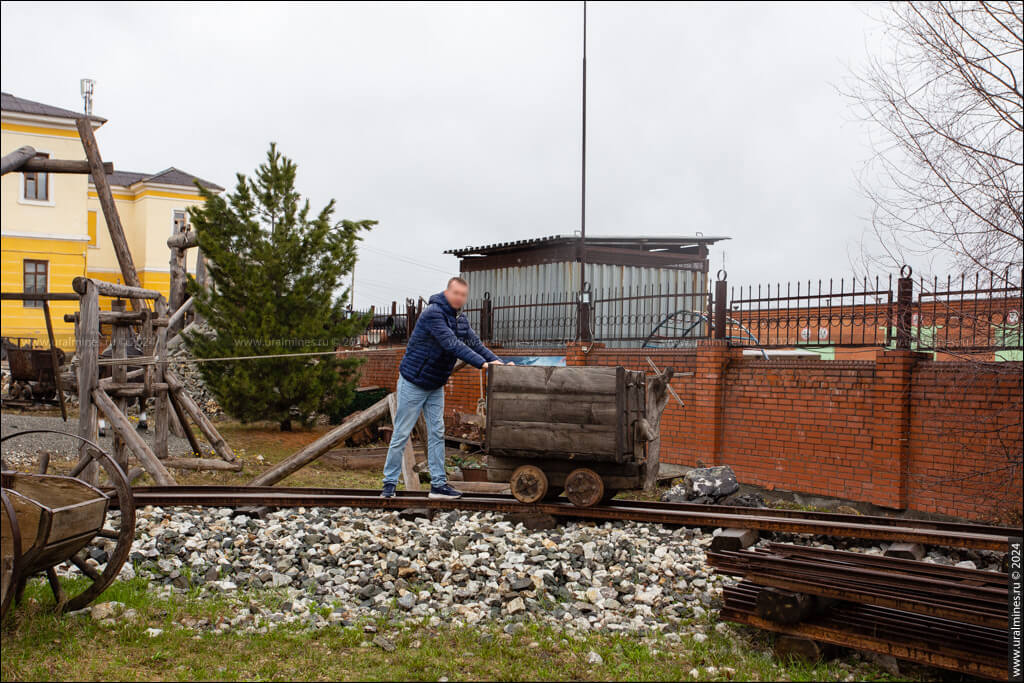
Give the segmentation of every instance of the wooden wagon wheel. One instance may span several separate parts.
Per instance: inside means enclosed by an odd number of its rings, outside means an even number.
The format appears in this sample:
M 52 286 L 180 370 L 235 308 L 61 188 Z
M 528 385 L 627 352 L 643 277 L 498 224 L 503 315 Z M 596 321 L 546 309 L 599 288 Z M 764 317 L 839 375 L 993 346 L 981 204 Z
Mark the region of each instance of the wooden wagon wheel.
M 6 493 L 0 487 L 0 503 L 3 509 L 0 521 L 2 528 L 3 559 L 2 564 L 2 590 L 0 590 L 0 620 L 6 615 L 8 609 L 19 582 L 19 567 L 22 550 L 20 529 L 14 509 Z
M 597 504 L 604 497 L 604 483 L 600 476 L 594 471 L 588 468 L 578 468 L 569 473 L 565 482 L 565 495 L 575 505 L 581 507 L 587 507 Z
M 523 503 L 530 504 L 535 503 L 547 496 L 549 485 L 548 478 L 541 469 L 533 465 L 522 465 L 513 472 L 509 482 L 511 492 L 516 499 Z
M 95 536 L 115 541 L 115 548 L 108 553 L 104 569 L 99 571 L 86 561 L 88 545 L 65 563 L 76 568 L 92 582 L 76 595 L 70 596 L 66 593 L 54 567 L 46 568 L 46 574 L 59 610 L 66 612 L 81 609 L 102 593 L 116 578 L 129 555 L 135 531 L 135 504 L 130 484 L 123 470 L 111 456 L 95 442 L 77 435 L 54 430 L 28 430 L 0 438 L 0 444 L 12 438 L 31 434 L 50 433 L 74 438 L 90 446 L 85 456 L 67 476 L 78 477 L 88 464 L 94 461 L 98 463 L 109 480 L 109 485 L 113 490 L 108 499 L 116 498 L 120 514 L 120 525 L 116 530 L 105 526 Z M 28 576 L 16 576 L 15 600 L 20 600 L 20 595 Z M 49 454 L 43 453 L 40 460 L 39 473 L 46 474 L 49 467 Z

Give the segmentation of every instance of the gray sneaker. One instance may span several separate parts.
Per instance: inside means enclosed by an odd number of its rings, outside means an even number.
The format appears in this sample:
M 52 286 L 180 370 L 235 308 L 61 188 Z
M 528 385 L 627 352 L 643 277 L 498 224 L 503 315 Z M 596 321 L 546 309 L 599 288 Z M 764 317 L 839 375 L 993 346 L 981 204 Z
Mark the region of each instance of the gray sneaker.
M 388 498 L 395 497 L 396 493 L 396 484 L 384 483 L 380 496 L 380 497 L 384 498 Z
M 432 499 L 457 499 L 462 497 L 463 493 L 455 489 L 450 484 L 446 484 L 440 487 L 436 487 L 432 485 L 428 497 Z

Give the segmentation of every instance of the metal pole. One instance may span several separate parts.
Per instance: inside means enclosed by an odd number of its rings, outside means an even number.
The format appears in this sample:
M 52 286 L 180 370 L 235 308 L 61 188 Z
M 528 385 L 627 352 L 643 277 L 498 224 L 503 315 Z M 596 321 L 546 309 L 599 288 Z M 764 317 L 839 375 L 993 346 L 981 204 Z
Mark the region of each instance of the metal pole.
M 580 293 L 581 299 L 584 293 L 586 252 L 585 238 L 586 220 L 586 86 L 587 82 L 586 47 L 586 17 L 587 3 L 583 1 L 583 48 L 582 71 L 582 144 L 581 167 L 581 223 L 580 260 Z

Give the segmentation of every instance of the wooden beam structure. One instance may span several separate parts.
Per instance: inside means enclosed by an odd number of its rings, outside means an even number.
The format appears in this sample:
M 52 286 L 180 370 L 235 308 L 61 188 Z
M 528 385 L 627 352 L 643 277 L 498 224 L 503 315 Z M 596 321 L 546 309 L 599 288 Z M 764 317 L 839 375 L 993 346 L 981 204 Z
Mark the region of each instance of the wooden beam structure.
M 127 418 L 118 408 L 112 399 L 101 388 L 93 389 L 92 396 L 93 400 L 98 407 L 106 416 L 115 432 L 124 440 L 135 454 L 140 464 L 153 478 L 157 485 L 166 486 L 175 486 L 176 482 Z
M 277 483 L 296 471 L 312 462 L 342 442 L 352 434 L 383 419 L 388 412 L 389 399 L 385 397 L 366 409 L 350 416 L 341 424 L 249 482 L 250 486 L 269 486 Z
M 213 424 L 202 410 L 195 402 L 185 389 L 183 382 L 170 370 L 165 370 L 164 379 L 180 405 L 193 421 L 219 456 L 227 462 L 233 462 L 235 458 L 234 453 Z
M 91 120 L 87 118 L 79 118 L 76 124 L 91 170 L 95 187 L 125 284 L 132 287 L 141 288 L 141 282 L 138 276 L 105 171 L 93 130 Z M 138 310 L 144 308 L 142 302 L 132 298 L 133 309 Z

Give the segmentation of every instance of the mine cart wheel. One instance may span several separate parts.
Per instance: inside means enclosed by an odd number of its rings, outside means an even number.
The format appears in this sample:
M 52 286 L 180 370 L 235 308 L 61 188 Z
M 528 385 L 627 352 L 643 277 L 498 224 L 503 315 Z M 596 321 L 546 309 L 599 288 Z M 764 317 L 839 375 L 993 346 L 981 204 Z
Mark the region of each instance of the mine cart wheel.
M 19 562 L 22 550 L 20 530 L 14 509 L 6 494 L 0 488 L 0 503 L 3 507 L 0 511 L 0 524 L 2 524 L 2 541 L 3 545 L 2 564 L 2 591 L 0 593 L 0 620 L 5 616 L 10 605 L 19 583 Z
M 579 468 L 572 471 L 567 477 L 565 483 L 565 493 L 568 499 L 578 507 L 591 507 L 601 501 L 604 495 L 604 484 L 599 474 L 588 468 Z
M 530 504 L 540 501 L 547 495 L 549 486 L 548 478 L 541 469 L 533 465 L 522 465 L 513 472 L 510 479 L 510 489 L 515 498 L 523 503 Z
M 54 567 L 47 568 L 46 575 L 56 600 L 58 610 L 65 612 L 81 609 L 97 597 L 115 580 L 129 555 L 135 532 L 135 505 L 131 486 L 123 470 L 113 458 L 96 443 L 77 435 L 54 430 L 29 430 L 11 434 L 0 439 L 0 444 L 11 438 L 32 434 L 49 433 L 71 437 L 89 445 L 86 458 L 80 460 L 68 475 L 77 479 L 90 463 L 97 462 L 108 481 L 101 481 L 99 486 L 114 489 L 106 494 L 113 504 L 114 500 L 120 512 L 120 522 L 118 528 L 110 528 L 106 524 L 97 533 L 89 544 L 65 563 L 75 568 L 92 582 L 74 596 L 66 594 Z M 90 551 L 95 548 L 107 554 L 106 563 L 102 572 L 86 561 Z M 37 472 L 46 475 L 50 459 L 47 453 L 41 453 Z M 96 542 L 100 538 L 115 542 L 115 547 L 108 552 L 105 547 L 106 542 Z M 19 575 L 18 579 L 21 586 L 28 577 Z M 19 597 L 19 590 L 16 594 L 16 602 Z

